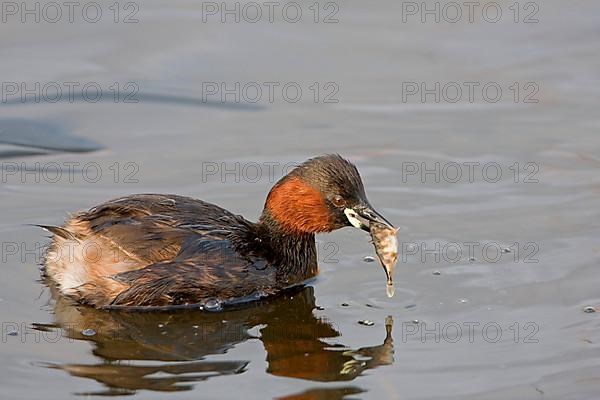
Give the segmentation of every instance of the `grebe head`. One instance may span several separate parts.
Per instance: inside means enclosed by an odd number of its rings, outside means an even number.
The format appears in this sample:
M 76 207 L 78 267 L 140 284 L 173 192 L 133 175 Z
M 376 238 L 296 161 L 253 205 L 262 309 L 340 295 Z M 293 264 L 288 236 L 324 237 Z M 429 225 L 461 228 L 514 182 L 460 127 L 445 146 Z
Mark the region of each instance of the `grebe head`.
M 325 155 L 310 159 L 297 167 L 287 175 L 277 182 L 270 192 L 267 198 L 261 221 L 269 220 L 274 222 L 288 233 L 312 233 L 327 232 L 347 226 L 353 226 L 369 232 L 371 223 L 376 222 L 392 227 L 386 219 L 373 209 L 367 199 L 361 178 L 356 167 L 350 162 L 338 155 Z

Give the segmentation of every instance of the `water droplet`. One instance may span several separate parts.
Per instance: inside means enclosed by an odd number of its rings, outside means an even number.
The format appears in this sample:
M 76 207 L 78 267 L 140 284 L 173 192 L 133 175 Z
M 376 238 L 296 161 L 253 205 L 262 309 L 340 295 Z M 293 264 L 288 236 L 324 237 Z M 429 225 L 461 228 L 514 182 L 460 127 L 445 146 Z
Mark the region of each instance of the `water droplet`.
M 413 324 L 419 324 L 420 322 L 420 320 L 416 319 L 415 319 L 411 321 Z
M 163 323 L 159 323 L 158 326 L 160 328 L 164 327 L 164 324 Z
M 349 305 L 348 303 L 341 303 L 341 306 L 346 307 L 350 306 Z
M 316 306 L 316 309 L 320 311 L 322 311 L 326 309 L 322 306 Z
M 513 251 L 509 248 L 504 248 L 500 251 L 502 251 L 502 253 L 510 253 Z
M 81 334 L 88 337 L 95 336 L 97 332 L 93 329 L 89 328 L 81 331 Z
M 475 262 L 476 261 L 475 257 L 469 257 L 468 261 L 471 262 Z
M 222 304 L 220 300 L 215 298 L 212 298 L 205 301 L 204 306 L 205 310 L 212 311 L 220 311 L 222 308 Z
M 10 336 L 18 336 L 18 331 L 14 330 L 10 331 L 7 334 Z
M 387 284 L 386 287 L 386 293 L 388 298 L 392 298 L 394 296 L 395 290 L 393 283 L 391 284 Z
M 595 307 L 590 306 L 586 306 L 583 311 L 586 313 L 595 313 L 597 311 Z
M 465 298 L 461 298 L 457 300 L 457 302 L 462 303 L 463 303 L 463 304 L 468 302 L 469 300 Z
M 411 309 L 416 308 L 416 304 L 408 304 L 410 305 L 406 305 L 405 308 L 406 309 Z
M 434 270 L 432 274 L 436 276 L 442 275 L 441 274 L 441 272 L 436 270 L 435 272 Z
M 373 326 L 375 323 L 373 321 L 369 320 L 361 320 L 357 322 L 360 324 L 366 326 Z
M 193 325 L 192 327 L 193 329 L 197 329 L 200 327 L 197 325 Z
M 365 256 L 364 258 L 363 256 L 363 261 L 366 262 L 374 262 L 375 260 L 375 258 L 371 256 Z

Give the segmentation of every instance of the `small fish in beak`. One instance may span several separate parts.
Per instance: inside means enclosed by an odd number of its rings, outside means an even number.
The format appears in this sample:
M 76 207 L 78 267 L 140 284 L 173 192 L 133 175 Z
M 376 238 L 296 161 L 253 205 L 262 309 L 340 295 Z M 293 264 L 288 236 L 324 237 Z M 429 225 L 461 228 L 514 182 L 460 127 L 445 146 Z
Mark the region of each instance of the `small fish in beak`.
M 396 235 L 398 229 L 396 228 L 380 214 L 364 199 L 361 203 L 351 208 L 346 208 L 344 211 L 350 223 L 355 227 L 361 229 L 370 233 L 377 255 L 384 269 L 387 279 L 387 297 L 393 297 L 394 293 L 393 279 L 392 276 L 397 260 L 398 252 L 398 243 Z
M 394 293 L 393 276 L 393 271 L 397 262 L 398 250 L 398 243 L 396 234 L 398 229 L 392 227 L 388 225 L 377 222 L 370 222 L 370 232 L 377 255 L 385 271 L 387 279 L 387 284 L 386 291 L 388 297 L 393 297 Z

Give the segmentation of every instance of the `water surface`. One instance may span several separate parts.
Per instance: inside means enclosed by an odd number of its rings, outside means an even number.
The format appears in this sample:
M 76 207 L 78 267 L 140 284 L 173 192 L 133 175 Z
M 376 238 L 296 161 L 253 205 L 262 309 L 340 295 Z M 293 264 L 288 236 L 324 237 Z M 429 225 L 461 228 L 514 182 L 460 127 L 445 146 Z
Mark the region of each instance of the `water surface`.
M 599 313 L 584 313 L 584 307 L 599 305 L 600 218 L 600 151 L 598 101 L 599 7 L 595 2 L 539 2 L 538 23 L 513 23 L 508 1 L 500 1 L 506 17 L 499 22 L 421 23 L 419 17 L 402 21 L 402 2 L 339 2 L 338 23 L 288 22 L 224 23 L 211 19 L 203 23 L 201 2 L 143 2 L 133 24 L 116 24 L 108 18 L 98 23 L 23 23 L 10 20 L 0 25 L 2 82 L 97 82 L 107 97 L 92 103 L 81 96 L 52 103 L 14 100 L 0 103 L 1 220 L 0 314 L 2 318 L 0 382 L 5 396 L 12 399 L 63 399 L 94 395 L 131 395 L 143 398 L 241 398 L 336 399 L 342 398 L 587 399 L 600 392 Z M 338 152 L 352 159 L 361 171 L 370 201 L 399 228 L 402 254 L 396 270 L 396 295 L 388 300 L 381 266 L 362 260 L 374 252 L 366 234 L 350 228 L 318 237 L 320 278 L 298 293 L 225 313 L 185 312 L 135 315 L 94 311 L 56 299 L 38 277 L 39 254 L 48 241 L 43 232 L 27 224 L 60 224 L 68 214 L 120 195 L 147 192 L 177 193 L 202 198 L 255 220 L 260 214 L 266 193 L 286 167 L 326 152 Z M 295 82 L 304 90 L 301 100 L 292 104 L 279 96 L 273 101 L 203 100 L 205 83 Z M 435 102 L 432 97 L 403 99 L 403 82 L 498 83 L 504 93 L 496 104 L 483 99 Z M 137 84 L 137 102 L 113 101 L 111 85 Z M 465 168 L 457 181 L 440 172 L 453 163 L 474 166 L 473 180 Z M 525 84 L 537 84 L 536 103 L 524 103 Z M 484 245 L 512 249 L 499 257 L 481 252 Z M 490 162 L 502 168 L 499 180 L 481 171 Z M 324 102 L 330 81 L 337 85 L 336 102 Z M 510 88 L 517 81 L 521 91 L 517 103 Z M 321 91 L 317 102 L 310 88 L 316 81 Z M 478 244 L 472 260 L 467 243 Z

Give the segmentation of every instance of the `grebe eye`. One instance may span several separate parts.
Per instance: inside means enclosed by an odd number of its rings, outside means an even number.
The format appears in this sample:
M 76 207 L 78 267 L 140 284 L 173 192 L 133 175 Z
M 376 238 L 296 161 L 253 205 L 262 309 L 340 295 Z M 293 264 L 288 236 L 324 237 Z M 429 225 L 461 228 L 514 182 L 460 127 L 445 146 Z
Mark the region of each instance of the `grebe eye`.
M 336 207 L 341 207 L 345 206 L 345 201 L 341 196 L 337 195 L 333 197 L 332 202 Z

